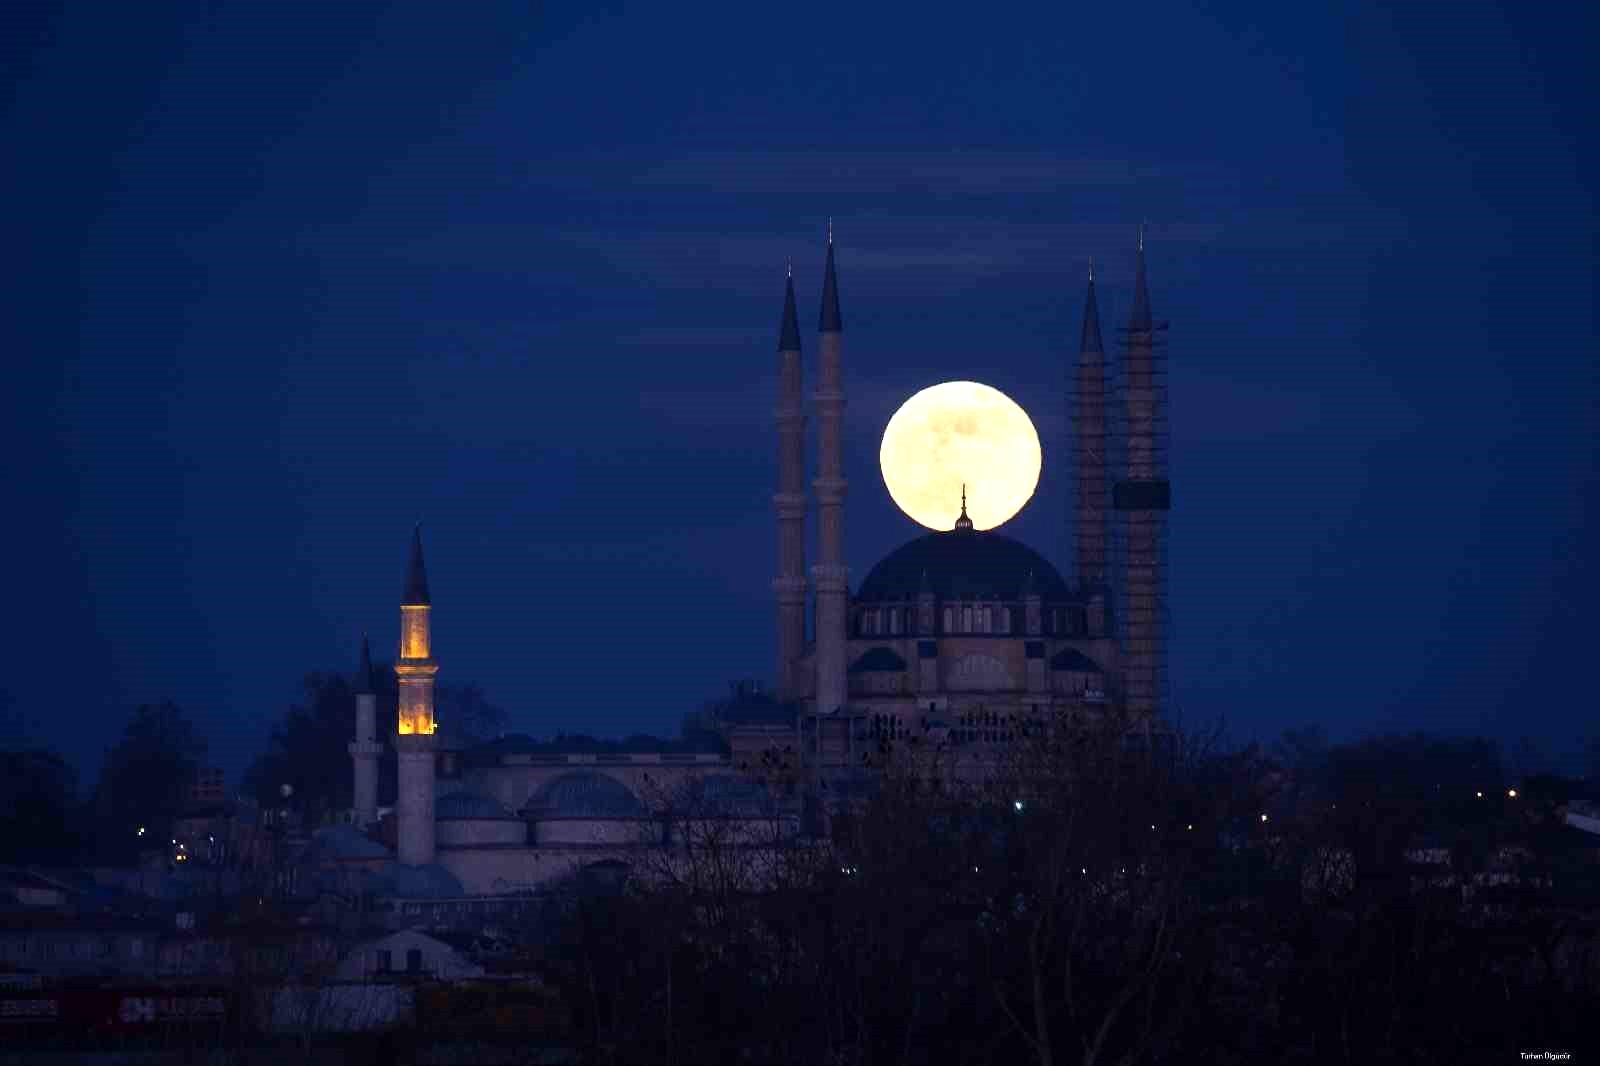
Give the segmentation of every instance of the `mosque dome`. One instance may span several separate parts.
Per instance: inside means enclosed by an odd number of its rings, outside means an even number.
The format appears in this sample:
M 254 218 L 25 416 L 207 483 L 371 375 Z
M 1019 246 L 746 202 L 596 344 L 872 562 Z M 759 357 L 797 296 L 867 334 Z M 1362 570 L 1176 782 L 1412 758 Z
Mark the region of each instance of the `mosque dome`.
M 649 814 L 642 802 L 625 785 L 602 773 L 591 771 L 578 771 L 561 775 L 539 789 L 529 807 L 546 817 L 591 818 L 615 818 L 644 817 Z
M 961 527 L 951 531 L 931 533 L 900 546 L 871 569 L 854 598 L 855 603 L 914 600 L 920 592 L 930 591 L 939 599 L 978 599 L 1021 600 L 1030 583 L 1045 602 L 1071 599 L 1069 587 L 1054 566 L 1040 554 L 1020 542 L 1000 534 Z

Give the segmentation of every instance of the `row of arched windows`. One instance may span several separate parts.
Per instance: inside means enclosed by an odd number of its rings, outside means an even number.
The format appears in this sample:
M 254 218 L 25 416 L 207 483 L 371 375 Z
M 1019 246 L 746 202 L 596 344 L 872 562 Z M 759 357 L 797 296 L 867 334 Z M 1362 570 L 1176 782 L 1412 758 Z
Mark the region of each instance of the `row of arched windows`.
M 974 603 L 952 603 L 943 605 L 940 634 L 982 634 L 1009 635 L 1023 630 L 1020 610 L 1010 605 Z M 856 614 L 856 636 L 889 636 L 910 635 L 916 632 L 916 608 L 909 606 L 861 607 Z M 1052 607 L 1042 613 L 1041 626 L 1044 634 L 1058 636 L 1087 636 L 1086 616 L 1082 607 Z

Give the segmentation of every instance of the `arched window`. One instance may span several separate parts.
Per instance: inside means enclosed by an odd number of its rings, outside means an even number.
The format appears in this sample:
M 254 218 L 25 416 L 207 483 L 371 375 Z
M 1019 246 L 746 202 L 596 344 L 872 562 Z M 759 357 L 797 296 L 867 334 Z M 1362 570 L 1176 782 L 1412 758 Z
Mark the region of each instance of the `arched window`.
M 954 611 L 952 607 L 946 606 L 943 612 L 943 632 L 949 633 L 954 631 L 954 625 L 953 621 L 954 615 Z
M 964 633 L 969 633 L 973 631 L 973 608 L 969 605 L 962 606 L 962 618 L 961 631 Z
M 999 622 L 998 631 L 1002 634 L 1009 634 L 1011 631 L 1011 608 L 1002 606 L 999 610 Z

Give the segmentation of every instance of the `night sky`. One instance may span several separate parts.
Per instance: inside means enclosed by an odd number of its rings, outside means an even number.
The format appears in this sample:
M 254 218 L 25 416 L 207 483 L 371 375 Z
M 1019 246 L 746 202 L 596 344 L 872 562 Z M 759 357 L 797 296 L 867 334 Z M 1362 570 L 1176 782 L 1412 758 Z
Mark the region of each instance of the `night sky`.
M 398 5 L 261 3 L 12 5 L 4 17 L 3 190 L 7 468 L 5 693 L 10 717 L 92 773 L 134 704 L 171 697 L 193 714 L 231 775 L 247 763 L 310 669 L 352 669 L 363 629 L 392 649 L 410 526 L 424 522 L 441 679 L 479 682 L 522 732 L 674 733 L 682 714 L 741 676 L 766 677 L 773 653 L 775 343 L 786 258 L 793 258 L 811 387 L 825 225 L 834 218 L 846 336 L 847 554 L 855 580 L 917 529 L 892 506 L 876 468 L 878 434 L 901 399 L 939 379 L 971 377 L 1007 391 L 1040 425 L 1046 466 L 1038 495 L 1005 530 L 1069 567 L 1066 378 L 1075 354 L 1086 260 L 1094 255 L 1107 324 L 1127 316 L 1136 223 L 1146 218 L 1153 303 L 1170 328 L 1172 686 L 1185 722 L 1225 721 L 1239 740 L 1319 721 L 1337 738 L 1403 727 L 1532 737 L 1556 755 L 1599 730 L 1592 667 L 1597 545 L 1594 76 L 1584 69 L 1595 33 L 1578 6 L 1455 4 L 1050 4 L 1028 9 L 787 5 Z

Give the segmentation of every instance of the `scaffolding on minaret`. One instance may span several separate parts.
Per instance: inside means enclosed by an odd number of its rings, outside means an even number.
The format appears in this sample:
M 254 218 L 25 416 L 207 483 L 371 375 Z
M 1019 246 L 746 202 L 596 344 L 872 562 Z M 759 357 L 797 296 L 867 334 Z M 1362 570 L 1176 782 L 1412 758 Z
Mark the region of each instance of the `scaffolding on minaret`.
M 1131 714 L 1153 718 L 1163 713 L 1168 701 L 1166 646 L 1170 627 L 1167 606 L 1167 515 L 1172 501 L 1167 465 L 1168 447 L 1166 349 L 1167 324 L 1153 318 L 1149 298 L 1141 227 L 1137 258 L 1134 299 L 1126 327 L 1122 329 L 1122 355 L 1117 377 L 1119 427 L 1120 477 L 1113 487 L 1113 507 L 1119 519 L 1118 553 L 1119 593 L 1118 626 L 1121 638 L 1124 705 Z
M 1093 265 L 1090 261 L 1078 352 L 1069 377 L 1069 424 L 1072 428 L 1073 466 L 1076 477 L 1076 505 L 1073 538 L 1077 581 L 1080 592 L 1087 597 L 1106 588 L 1110 575 L 1110 486 L 1111 460 L 1107 404 L 1109 376 L 1100 326 Z

